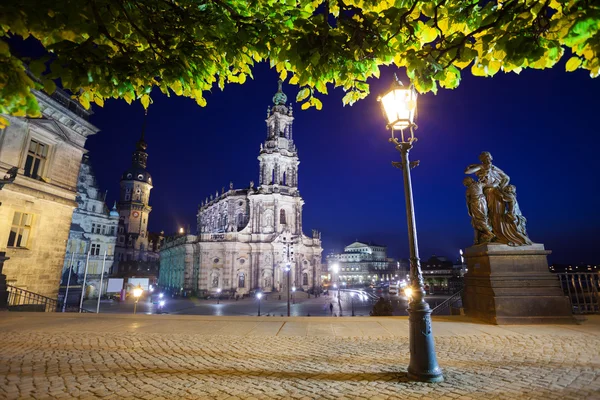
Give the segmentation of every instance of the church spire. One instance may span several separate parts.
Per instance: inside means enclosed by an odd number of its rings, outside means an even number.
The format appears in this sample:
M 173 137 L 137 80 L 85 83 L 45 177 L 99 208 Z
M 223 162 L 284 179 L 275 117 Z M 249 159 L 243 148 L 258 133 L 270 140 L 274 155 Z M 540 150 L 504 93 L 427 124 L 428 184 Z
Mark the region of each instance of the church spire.
M 287 96 L 283 93 L 282 89 L 282 85 L 283 81 L 280 79 L 278 82 L 278 90 L 274 96 L 273 97 L 273 102 L 275 106 L 285 106 L 285 104 L 287 100 Z
M 140 167 L 144 169 L 146 168 L 146 166 L 148 155 L 146 152 L 147 148 L 147 144 L 145 141 L 145 134 L 147 123 L 147 117 L 148 111 L 146 108 L 145 112 L 144 119 L 141 132 L 141 136 L 136 145 L 136 151 L 133 152 L 132 159 L 132 165 L 136 167 Z

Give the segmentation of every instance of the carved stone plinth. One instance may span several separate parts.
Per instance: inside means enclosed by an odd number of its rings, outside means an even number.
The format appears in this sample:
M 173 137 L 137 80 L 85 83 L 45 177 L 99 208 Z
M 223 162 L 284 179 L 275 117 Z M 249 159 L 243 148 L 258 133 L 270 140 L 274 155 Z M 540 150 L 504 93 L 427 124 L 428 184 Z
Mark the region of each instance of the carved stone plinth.
M 9 259 L 8 257 L 5 257 L 5 252 L 0 252 L 0 311 L 7 310 L 8 308 L 7 304 L 8 296 L 7 286 L 6 279 L 6 275 L 2 274 L 3 265 L 5 261 Z
M 467 315 L 495 324 L 504 324 L 575 323 L 569 299 L 564 295 L 557 277 L 548 270 L 547 257 L 551 252 L 545 249 L 543 244 L 514 247 L 502 244 L 487 243 L 473 246 L 465 250 L 468 271 L 465 277 L 465 288 L 463 296 L 463 304 Z

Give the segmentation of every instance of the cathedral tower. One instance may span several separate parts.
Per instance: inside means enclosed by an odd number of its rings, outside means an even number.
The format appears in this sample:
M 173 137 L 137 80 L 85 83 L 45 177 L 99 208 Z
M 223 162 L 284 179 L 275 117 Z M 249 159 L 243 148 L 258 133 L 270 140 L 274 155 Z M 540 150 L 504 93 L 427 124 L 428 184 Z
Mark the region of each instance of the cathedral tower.
M 293 141 L 292 125 L 293 121 L 292 105 L 286 106 L 287 97 L 282 91 L 282 83 L 280 79 L 278 91 L 273 98 L 274 106 L 267 109 L 267 136 L 264 146 L 262 143 L 258 159 L 260 163 L 259 182 L 261 191 L 266 193 L 281 192 L 288 194 L 296 194 L 298 185 L 298 168 L 299 162 L 296 148 Z

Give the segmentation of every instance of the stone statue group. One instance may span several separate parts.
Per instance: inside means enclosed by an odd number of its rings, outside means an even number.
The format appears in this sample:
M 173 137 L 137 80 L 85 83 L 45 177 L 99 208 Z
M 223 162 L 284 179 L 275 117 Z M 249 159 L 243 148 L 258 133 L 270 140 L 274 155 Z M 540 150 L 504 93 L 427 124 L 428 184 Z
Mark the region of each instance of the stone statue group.
M 515 186 L 509 184 L 510 177 L 492 163 L 493 158 L 489 152 L 482 152 L 479 157 L 481 164 L 473 164 L 466 167 L 465 174 L 475 174 L 478 180 L 468 177 L 464 178 L 463 183 L 466 187 L 466 202 L 472 225 L 475 231 L 475 244 L 489 243 L 493 242 L 515 246 L 520 246 L 533 244 L 526 233 L 526 219 L 521 213 L 517 200 Z

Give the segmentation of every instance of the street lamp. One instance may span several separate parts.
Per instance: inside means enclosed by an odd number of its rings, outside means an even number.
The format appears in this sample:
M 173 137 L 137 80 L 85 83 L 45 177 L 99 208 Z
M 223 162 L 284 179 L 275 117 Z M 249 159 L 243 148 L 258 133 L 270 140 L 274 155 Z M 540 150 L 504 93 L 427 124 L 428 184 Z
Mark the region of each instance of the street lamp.
M 260 307 L 262 295 L 262 293 L 260 292 L 256 294 L 256 296 L 258 299 L 258 316 L 261 316 Z
M 221 288 L 219 288 L 215 291 L 217 291 L 217 304 L 219 304 L 220 298 Z
M 389 140 L 401 154 L 401 162 L 392 162 L 392 165 L 402 170 L 403 174 L 408 230 L 410 257 L 410 283 L 412 291 L 408 306 L 409 320 L 409 326 L 410 360 L 408 368 L 408 377 L 415 380 L 427 382 L 440 382 L 444 380 L 442 372 L 437 362 L 435 347 L 431 325 L 431 310 L 428 303 L 424 301 L 425 292 L 419 257 L 410 170 L 418 165 L 418 161 L 410 163 L 408 155 L 417 139 L 413 134 L 417 127 L 414 122 L 417 110 L 417 93 L 413 86 L 406 87 L 396 79 L 389 90 L 378 99 L 382 105 L 383 112 L 387 120 L 387 127 L 392 132 Z
M 353 318 L 355 316 L 354 307 L 354 294 L 356 293 L 352 292 L 350 294 L 351 298 L 352 314 Z
M 285 268 L 285 270 L 287 277 L 287 283 L 286 287 L 287 295 L 287 315 L 289 318 L 290 314 L 290 273 L 291 267 L 290 269 L 290 264 L 288 263 Z
M 138 301 L 143 292 L 143 288 L 142 288 L 139 283 L 138 286 L 133 289 L 133 294 L 135 299 L 134 308 L 134 312 L 132 313 L 136 314 L 137 306 Z
M 295 304 L 294 294 L 296 290 L 296 287 L 292 287 L 292 304 Z

